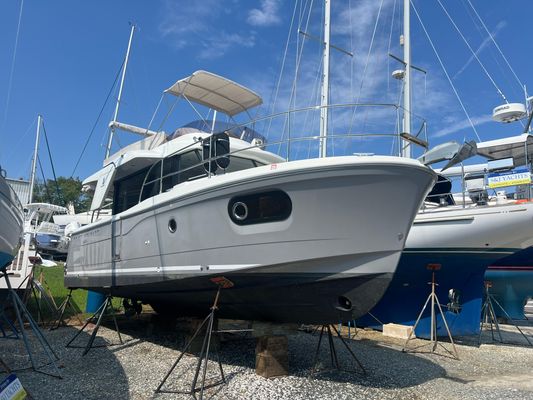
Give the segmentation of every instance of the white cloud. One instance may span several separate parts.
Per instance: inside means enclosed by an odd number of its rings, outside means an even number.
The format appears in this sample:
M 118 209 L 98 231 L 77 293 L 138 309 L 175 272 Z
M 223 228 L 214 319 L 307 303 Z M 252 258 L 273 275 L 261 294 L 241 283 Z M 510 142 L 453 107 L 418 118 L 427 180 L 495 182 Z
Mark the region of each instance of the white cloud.
M 198 57 L 204 59 L 210 59 L 222 57 L 228 52 L 237 47 L 245 47 L 250 48 L 255 46 L 255 32 L 246 30 L 234 31 L 227 31 L 228 25 L 222 28 L 217 25 L 217 21 L 224 20 L 226 14 L 230 13 L 237 5 L 236 1 L 222 0 L 204 0 L 197 2 L 176 2 L 167 0 L 164 7 L 163 16 L 158 28 L 162 37 L 175 48 L 180 49 L 187 47 L 194 49 Z
M 483 49 L 487 47 L 492 41 L 491 37 L 487 36 L 482 42 L 481 44 L 475 52 L 475 53 L 471 55 L 464 65 L 459 69 L 452 79 L 454 79 L 465 71 L 469 65 L 473 62 L 476 56 L 479 56 Z M 494 39 L 502 28 L 503 29 L 507 24 L 507 21 L 500 21 L 497 25 L 495 29 L 491 34 Z
M 471 130 L 471 124 L 468 119 L 464 119 L 451 124 L 431 135 L 434 137 L 441 137 L 450 135 L 464 130 L 470 128 Z M 480 115 L 482 116 L 472 117 L 471 120 L 472 124 L 477 128 L 477 127 L 492 121 L 491 115 Z
M 261 9 L 254 9 L 250 10 L 248 15 L 247 22 L 254 26 L 269 26 L 278 24 L 282 21 L 278 14 L 279 8 L 279 0 L 261 0 Z

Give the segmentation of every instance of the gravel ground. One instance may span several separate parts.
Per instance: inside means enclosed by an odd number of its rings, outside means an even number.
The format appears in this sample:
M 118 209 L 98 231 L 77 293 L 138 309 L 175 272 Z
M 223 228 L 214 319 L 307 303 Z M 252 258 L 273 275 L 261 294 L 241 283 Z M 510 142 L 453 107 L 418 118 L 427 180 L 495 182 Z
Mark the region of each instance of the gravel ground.
M 484 333 L 481 347 L 477 347 L 477 338 L 462 338 L 457 346 L 460 360 L 454 360 L 440 348 L 437 354 L 420 353 L 402 353 L 403 341 L 383 337 L 380 332 L 360 330 L 348 344 L 367 370 L 367 374 L 323 370 L 312 377 L 310 373 L 319 335 L 301 332 L 289 337 L 290 376 L 266 379 L 255 374 L 255 343 L 253 339 L 242 339 L 222 343 L 220 354 L 227 384 L 206 390 L 205 398 L 216 399 L 497 399 L 533 399 L 533 346 L 494 343 L 489 332 Z M 64 348 L 66 344 L 80 328 L 66 327 L 44 334 L 60 357 L 62 380 L 32 371 L 16 372 L 23 385 L 35 399 L 191 399 L 188 395 L 154 393 L 156 388 L 178 355 L 183 338 L 177 337 L 170 326 L 153 326 L 146 317 L 139 320 L 119 319 L 125 344 L 93 349 L 84 357 L 80 348 Z M 14 369 L 27 365 L 28 358 L 20 340 L 0 339 L 0 357 Z M 194 371 L 196 357 L 186 355 L 169 379 L 166 389 L 186 390 Z M 102 327 L 95 344 L 119 343 L 115 331 Z M 353 371 L 356 367 L 338 339 L 336 347 L 342 366 Z M 505 342 L 526 343 L 514 327 L 505 326 Z M 324 341 L 319 361 L 323 367 L 329 367 L 329 353 Z M 213 379 L 219 377 L 214 361 L 207 374 Z M 533 326 L 522 326 L 523 330 L 533 339 Z M 77 343 L 84 344 L 89 336 L 84 332 Z M 415 347 L 428 342 L 415 340 L 409 346 Z M 0 373 L 0 381 L 5 377 L 6 373 Z M 417 350 L 427 351 L 427 346 Z M 52 372 L 49 366 L 44 371 Z

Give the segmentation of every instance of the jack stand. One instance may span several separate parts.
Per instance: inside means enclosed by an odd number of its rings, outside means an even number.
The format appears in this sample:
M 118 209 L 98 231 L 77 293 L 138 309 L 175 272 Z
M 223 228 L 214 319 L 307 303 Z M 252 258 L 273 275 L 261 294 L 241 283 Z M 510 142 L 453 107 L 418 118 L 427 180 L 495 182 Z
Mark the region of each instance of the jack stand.
M 335 369 L 342 372 L 339 362 L 333 339 L 332 329 L 345 347 L 348 351 L 353 359 L 357 364 L 362 371 L 365 376 L 366 374 L 366 370 L 340 334 L 339 330 L 333 325 L 323 325 L 319 328 L 320 330 L 320 334 L 318 343 L 313 363 L 313 367 L 311 371 L 311 376 L 317 372 L 318 357 L 323 335 L 325 331 L 327 331 L 329 347 L 330 354 L 332 367 L 331 369 Z M 356 373 L 356 371 L 345 371 L 348 372 Z
M 478 346 L 481 345 L 481 338 L 483 330 L 485 324 L 489 324 L 493 343 L 496 340 L 494 334 L 494 327 L 499 337 L 499 342 L 503 344 L 504 343 L 497 318 L 495 312 L 493 301 L 501 309 L 510 322 L 513 320 L 503 307 L 490 292 L 490 287 L 492 287 L 492 282 L 488 281 L 484 281 L 485 296 L 481 311 L 482 317 L 480 327 L 480 331 L 478 339 Z M 533 345 L 525 333 L 521 330 L 519 326 L 513 323 L 513 324 L 531 347 Z
M 435 292 L 435 287 L 439 285 L 435 282 L 435 272 L 440 269 L 441 265 L 439 264 L 428 264 L 427 269 L 432 271 L 432 280 L 429 284 L 431 285 L 431 291 L 419 314 L 414 326 L 407 339 L 401 352 L 414 352 L 416 349 L 427 345 L 417 346 L 419 347 L 409 350 L 407 348 L 408 343 L 411 339 L 429 302 L 431 302 L 431 328 L 430 341 L 431 353 L 435 353 L 438 345 L 439 345 L 448 353 L 457 360 L 459 359 L 457 351 L 443 311 Z M 447 349 L 443 344 L 438 341 L 437 330 L 437 325 L 436 306 L 437 306 L 441 316 L 453 349 L 453 352 Z
M 219 285 L 211 311 L 207 317 L 203 321 L 186 345 L 179 356 L 156 389 L 156 393 L 164 393 L 187 394 L 193 396 L 196 400 L 196 393 L 200 392 L 199 400 L 203 400 L 204 389 L 211 388 L 226 383 L 226 381 L 220 359 L 218 350 L 216 350 L 217 361 L 221 376 L 219 381 L 206 385 L 205 383 L 210 351 L 212 333 L 219 335 L 218 331 L 213 330 L 215 315 L 218 308 L 218 302 L 221 288 L 225 287 L 218 283 Z M 207 325 L 203 342 L 199 357 L 197 363 L 194 377 L 189 391 L 181 391 L 163 390 L 162 388 L 165 383 L 193 342 L 206 325 Z M 197 384 L 202 364 L 204 364 L 200 385 L 198 388 Z
M 15 291 L 12 287 L 10 282 L 8 273 L 6 271 L 6 265 L 0 271 L 0 275 L 4 277 L 8 288 L 9 294 L 6 300 L 10 298 L 12 301 L 16 316 L 19 326 L 21 335 L 27 352 L 30 359 L 31 365 L 34 371 L 44 373 L 55 377 L 62 378 L 61 374 L 56 363 L 59 359 L 46 339 L 40 329 Z M 29 341 L 24 328 L 24 322 L 23 318 L 25 318 L 29 324 L 36 338 L 37 338 L 49 361 L 48 365 L 52 365 L 57 375 L 50 374 L 39 370 L 34 360 Z
M 66 345 L 65 347 L 76 348 L 82 348 L 79 346 L 75 346 L 71 345 L 74 341 L 84 330 L 92 321 L 97 321 L 90 338 L 87 344 L 84 349 L 82 356 L 86 355 L 92 348 L 101 347 L 106 347 L 109 345 L 92 346 L 95 339 L 101 324 L 104 315 L 109 308 L 111 312 L 110 313 L 113 319 L 115 327 L 117 333 L 119 338 L 120 344 L 123 344 L 123 342 L 118 325 L 116 318 L 115 310 L 112 305 L 112 298 L 111 294 L 107 294 L 106 298 L 104 302 L 97 310 L 86 322 L 83 326 L 76 334 Z
M 67 296 L 61 304 L 58 309 L 59 310 L 59 314 L 58 318 L 55 322 L 50 328 L 50 330 L 54 330 L 59 328 L 61 326 L 65 326 L 67 325 L 64 319 L 64 315 L 68 306 L 71 309 L 81 325 L 83 325 L 83 321 L 79 318 L 78 314 L 78 310 L 72 305 L 72 293 L 73 289 L 70 289 Z
M 54 319 L 51 321 L 49 321 L 49 324 L 53 322 L 58 313 L 58 308 L 49 290 L 44 287 L 44 277 L 41 273 L 40 280 L 36 279 L 33 275 L 33 270 L 32 275 L 29 279 L 29 283 L 27 289 L 29 296 L 26 301 L 26 305 L 30 301 L 32 294 L 35 301 L 37 308 L 37 322 L 41 324 L 44 328 L 46 325 L 44 315 L 41 305 L 43 303 L 45 304 L 48 310 Z

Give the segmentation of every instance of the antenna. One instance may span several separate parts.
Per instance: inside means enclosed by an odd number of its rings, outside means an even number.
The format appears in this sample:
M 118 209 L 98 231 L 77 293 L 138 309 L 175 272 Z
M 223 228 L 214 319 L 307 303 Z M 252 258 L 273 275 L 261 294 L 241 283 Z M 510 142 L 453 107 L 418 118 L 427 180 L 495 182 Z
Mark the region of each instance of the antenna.
M 118 113 L 120 105 L 123 88 L 129 57 L 132 42 L 134 33 L 136 27 L 134 23 L 131 26 L 131 30 L 125 59 L 118 96 L 114 114 L 112 123 L 116 122 L 118 117 Z M 112 127 L 110 131 L 107 145 L 106 149 L 105 158 L 109 157 L 111 147 L 114 134 L 114 127 Z

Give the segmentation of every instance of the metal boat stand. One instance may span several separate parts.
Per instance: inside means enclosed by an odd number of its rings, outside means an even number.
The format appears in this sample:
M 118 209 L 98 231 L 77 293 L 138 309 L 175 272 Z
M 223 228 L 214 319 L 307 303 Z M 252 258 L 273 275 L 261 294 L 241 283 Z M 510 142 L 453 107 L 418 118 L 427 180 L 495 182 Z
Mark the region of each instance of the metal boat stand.
M 226 383 L 225 377 L 219 355 L 218 349 L 215 349 L 216 356 L 221 378 L 221 379 L 213 383 L 206 385 L 206 376 L 209 359 L 209 353 L 211 345 L 211 340 L 213 333 L 218 335 L 219 331 L 214 329 L 215 314 L 218 309 L 218 303 L 220 291 L 224 286 L 219 284 L 213 305 L 210 312 L 200 325 L 187 343 L 179 356 L 165 376 L 157 388 L 155 392 L 160 393 L 189 394 L 196 399 L 196 393 L 200 392 L 199 399 L 203 400 L 204 390 L 210 388 Z M 166 390 L 162 388 L 195 339 L 205 327 L 205 334 L 201 350 L 199 355 L 193 380 L 189 391 Z M 201 368 L 203 363 L 203 369 L 200 384 L 200 386 L 197 386 Z
M 348 372 L 357 373 L 357 371 L 349 371 L 341 369 L 337 353 L 334 342 L 333 337 L 332 328 L 338 338 L 344 346 L 348 351 L 351 357 L 356 363 L 361 370 L 364 375 L 366 375 L 366 371 L 362 364 L 348 345 L 344 339 L 341 335 L 339 330 L 333 325 L 322 325 L 316 330 L 320 329 L 319 341 L 318 342 L 314 358 L 312 370 L 311 371 L 311 376 L 318 372 L 326 372 L 327 370 L 318 371 L 317 367 L 318 363 L 318 358 L 322 340 L 325 331 L 327 332 L 330 356 L 332 368 L 330 370 L 337 369 L 335 370 Z
M 71 309 L 81 325 L 83 325 L 83 322 L 78 315 L 78 310 L 73 306 L 72 301 L 72 293 L 73 289 L 70 289 L 66 297 L 60 305 L 58 309 L 59 313 L 57 320 L 51 325 L 50 330 L 54 330 L 59 328 L 61 326 L 66 326 L 67 324 L 64 319 L 64 316 L 67 308 Z
M 77 346 L 71 345 L 75 340 L 85 329 L 90 323 L 96 321 L 96 324 L 82 354 L 82 356 L 86 355 L 92 348 L 102 347 L 106 347 L 110 346 L 109 344 L 99 345 L 97 346 L 93 345 L 104 315 L 109 310 L 109 314 L 112 316 L 117 334 L 119 339 L 120 344 L 124 344 L 121 335 L 118 325 L 114 308 L 112 304 L 112 300 L 113 298 L 111 294 L 107 294 L 104 302 L 91 317 L 89 317 L 83 326 L 76 334 L 66 345 L 65 347 L 69 348 L 83 348 L 83 346 Z
M 431 302 L 431 312 L 430 341 L 429 346 L 431 350 L 431 353 L 436 353 L 437 346 L 441 346 L 444 350 L 454 358 L 459 360 L 457 350 L 447 323 L 446 317 L 438 300 L 435 290 L 436 286 L 438 286 L 435 279 L 435 272 L 441 268 L 441 264 L 428 264 L 426 268 L 432 271 L 432 281 L 427 284 L 431 284 L 431 291 L 423 306 L 411 331 L 402 349 L 402 352 L 413 352 L 422 347 L 428 346 L 427 343 L 409 350 L 407 346 L 412 337 L 415 332 L 420 320 L 426 309 L 427 305 Z M 437 330 L 437 319 L 436 310 L 437 308 L 440 314 L 452 346 L 453 352 L 446 348 L 443 344 L 438 341 Z
M 31 363 L 31 368 L 35 371 L 50 375 L 55 377 L 62 378 L 62 376 L 56 363 L 59 359 L 59 358 L 50 345 L 20 298 L 16 292 L 12 287 L 9 279 L 9 275 L 6 271 L 6 265 L 0 269 L 0 278 L 3 277 L 5 279 L 9 294 L 2 305 L 3 308 L 10 298 L 11 299 L 22 338 Z M 28 322 L 35 336 L 38 340 L 49 362 L 49 363 L 37 367 L 28 337 L 24 328 L 24 318 Z M 52 365 L 55 374 L 48 373 L 39 368 L 49 365 Z
M 481 310 L 481 314 L 482 316 L 480 326 L 480 330 L 478 338 L 478 345 L 481 345 L 481 338 L 484 327 L 487 323 L 490 327 L 492 342 L 497 341 L 494 334 L 494 327 L 499 337 L 499 342 L 503 344 L 504 343 L 500 328 L 493 304 L 494 302 L 501 309 L 509 321 L 513 321 L 509 314 L 490 292 L 490 288 L 492 287 L 492 282 L 488 281 L 484 281 L 484 301 Z M 516 323 L 512 323 L 531 347 L 533 345 L 527 336 Z
M 25 278 L 28 279 L 28 285 L 26 289 L 24 303 L 28 304 L 32 297 L 34 298 L 37 309 L 37 321 L 41 326 L 46 327 L 46 324 L 42 307 L 43 302 L 46 307 L 52 316 L 53 320 L 48 321 L 49 325 L 56 319 L 59 310 L 49 290 L 45 286 L 44 276 L 41 274 L 40 280 L 34 277 L 33 272 Z

